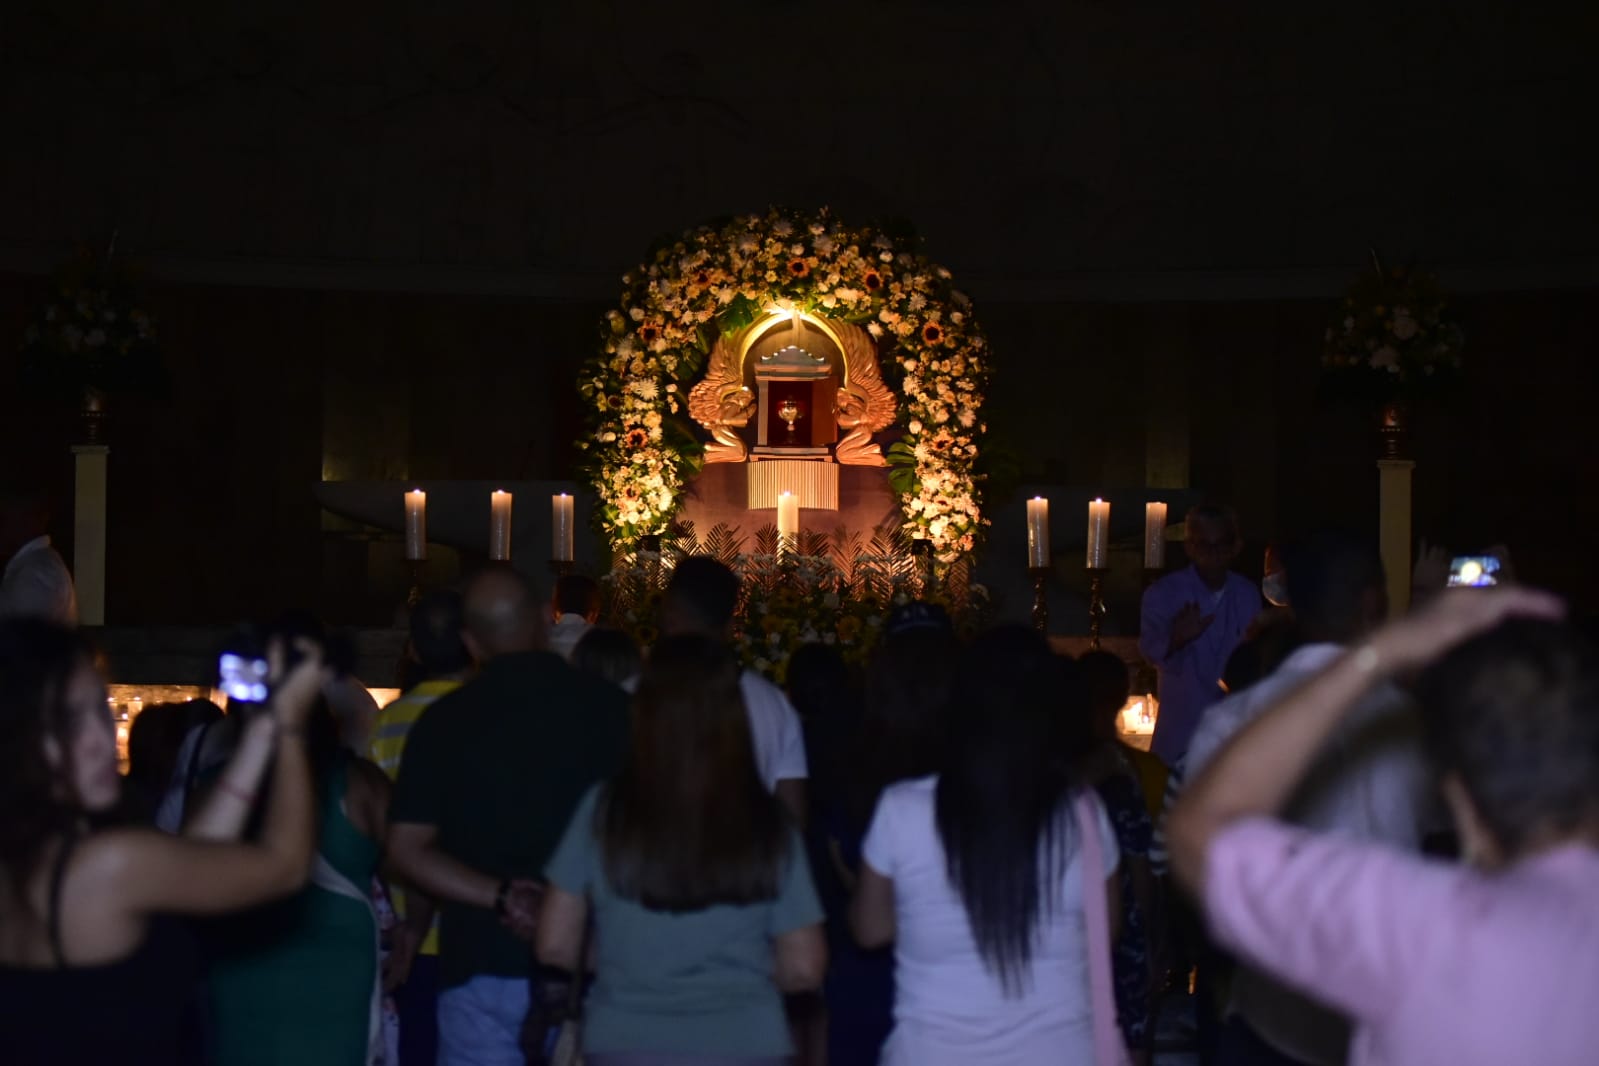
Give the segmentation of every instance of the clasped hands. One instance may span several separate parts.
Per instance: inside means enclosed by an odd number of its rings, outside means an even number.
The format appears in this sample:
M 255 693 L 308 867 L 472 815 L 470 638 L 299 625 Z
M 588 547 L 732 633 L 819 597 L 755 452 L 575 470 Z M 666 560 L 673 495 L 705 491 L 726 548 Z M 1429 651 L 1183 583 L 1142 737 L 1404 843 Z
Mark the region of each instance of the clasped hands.
M 506 895 L 504 907 L 500 915 L 502 924 L 519 939 L 531 943 L 535 940 L 539 913 L 545 888 L 541 882 L 530 879 L 513 879 Z

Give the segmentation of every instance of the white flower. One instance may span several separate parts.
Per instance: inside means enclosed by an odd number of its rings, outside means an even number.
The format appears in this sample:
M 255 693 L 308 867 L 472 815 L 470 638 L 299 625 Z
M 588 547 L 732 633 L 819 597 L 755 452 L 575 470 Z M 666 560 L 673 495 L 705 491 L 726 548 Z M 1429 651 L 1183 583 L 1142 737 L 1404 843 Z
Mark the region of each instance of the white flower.
M 1419 325 L 1407 308 L 1395 308 L 1392 330 L 1395 337 L 1401 341 L 1412 339 L 1419 331 Z
M 923 430 L 923 424 L 918 420 L 914 419 L 909 422 L 907 428 L 912 435 L 920 434 Z
M 1396 350 L 1390 346 L 1384 345 L 1373 351 L 1369 364 L 1374 368 L 1391 368 L 1395 373 L 1398 369 L 1397 364 L 1398 354 Z
M 794 231 L 792 224 L 786 220 L 780 220 L 772 226 L 772 232 L 779 237 L 789 237 Z
M 634 307 L 629 310 L 629 317 L 635 322 L 641 322 L 645 316 L 643 309 L 638 307 Z
M 869 333 L 872 337 L 880 339 L 884 334 L 884 330 L 877 322 L 873 321 L 868 323 L 866 327 Z

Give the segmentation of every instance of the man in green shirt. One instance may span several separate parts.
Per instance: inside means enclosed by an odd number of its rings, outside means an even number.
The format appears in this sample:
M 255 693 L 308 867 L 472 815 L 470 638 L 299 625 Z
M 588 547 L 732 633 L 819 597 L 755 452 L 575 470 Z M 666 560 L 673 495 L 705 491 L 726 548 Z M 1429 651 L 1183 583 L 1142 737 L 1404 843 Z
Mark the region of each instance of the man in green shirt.
M 531 583 L 506 567 L 479 574 L 466 589 L 464 639 L 483 669 L 474 680 L 432 704 L 410 731 L 392 801 L 388 845 L 395 865 L 409 882 L 441 901 L 439 1066 L 522 1064 L 518 1034 L 529 1005 L 531 961 L 528 945 L 508 931 L 503 920 L 516 902 L 515 880 L 539 878 L 579 800 L 592 784 L 617 772 L 627 740 L 626 697 L 611 685 L 575 672 L 560 657 L 545 651 L 545 608 Z

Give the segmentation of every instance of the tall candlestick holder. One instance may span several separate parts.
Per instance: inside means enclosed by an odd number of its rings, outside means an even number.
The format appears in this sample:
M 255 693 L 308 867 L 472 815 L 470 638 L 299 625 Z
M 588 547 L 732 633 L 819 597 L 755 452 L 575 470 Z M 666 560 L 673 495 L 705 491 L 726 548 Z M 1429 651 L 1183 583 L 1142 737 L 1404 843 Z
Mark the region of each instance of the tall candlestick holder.
M 913 561 L 913 568 L 919 596 L 925 598 L 936 589 L 936 573 L 931 540 L 917 539 L 911 542 L 911 553 Z
M 645 534 L 640 537 L 638 555 L 638 561 L 645 571 L 651 586 L 659 586 L 661 582 L 662 559 L 661 546 L 661 538 L 659 534 Z
M 1047 567 L 1030 567 L 1029 572 L 1033 580 L 1034 599 L 1032 610 L 1032 624 L 1035 630 L 1047 636 L 1048 630 L 1049 614 L 1047 598 L 1047 583 L 1052 570 Z
M 549 567 L 553 575 L 558 579 L 563 578 L 570 575 L 573 569 L 574 563 L 572 560 L 550 560 Z
M 408 610 L 416 608 L 422 596 L 423 579 L 426 567 L 426 560 L 407 560 L 410 577 L 410 587 L 406 601 Z
M 1089 568 L 1090 583 L 1089 596 L 1089 632 L 1090 636 L 1089 649 L 1095 651 L 1100 650 L 1102 623 L 1108 611 L 1103 594 L 1103 579 L 1108 570 L 1104 568 Z

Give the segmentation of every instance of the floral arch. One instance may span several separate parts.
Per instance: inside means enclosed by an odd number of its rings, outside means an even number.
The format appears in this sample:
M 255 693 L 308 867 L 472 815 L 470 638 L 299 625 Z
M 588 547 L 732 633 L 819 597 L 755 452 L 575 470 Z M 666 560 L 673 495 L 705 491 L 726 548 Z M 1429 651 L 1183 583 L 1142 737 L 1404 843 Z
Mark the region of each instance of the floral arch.
M 715 344 L 774 312 L 847 322 L 866 328 L 878 346 L 884 378 L 898 399 L 895 423 L 900 436 L 887 450 L 890 483 L 900 499 L 907 534 L 930 542 L 937 557 L 950 563 L 974 548 L 984 521 L 974 464 L 986 426 L 980 417 L 989 375 L 989 349 L 966 296 L 953 287 L 950 272 L 879 230 L 845 227 L 824 209 L 813 216 L 775 210 L 689 231 L 625 276 L 621 305 L 606 313 L 600 349 L 586 364 L 578 382 L 590 428 L 581 444 L 583 465 L 599 497 L 598 525 L 619 551 L 635 545 L 641 536 L 667 531 L 687 483 L 702 467 L 705 447 L 687 416 L 687 394 L 698 379 Z

